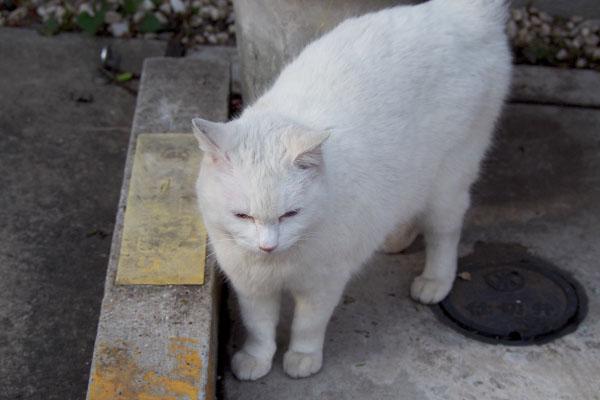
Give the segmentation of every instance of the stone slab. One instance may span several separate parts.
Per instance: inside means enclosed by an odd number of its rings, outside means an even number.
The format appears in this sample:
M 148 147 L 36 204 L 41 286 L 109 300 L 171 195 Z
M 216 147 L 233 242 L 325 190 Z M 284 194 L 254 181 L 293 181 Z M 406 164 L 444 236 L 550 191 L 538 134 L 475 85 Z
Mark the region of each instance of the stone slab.
M 147 285 L 115 286 L 115 278 L 122 237 L 124 217 L 137 138 L 140 133 L 180 133 L 191 132 L 191 118 L 198 117 L 224 122 L 228 115 L 229 73 L 230 69 L 227 61 L 212 58 L 178 59 L 154 58 L 145 61 L 126 164 L 105 286 L 105 291 L 91 369 L 87 399 L 120 399 L 140 397 L 173 398 L 213 399 L 214 395 L 216 356 L 217 305 L 220 287 L 213 260 L 208 259 L 204 286 L 177 285 L 157 286 Z
M 588 316 L 575 332 L 547 344 L 517 347 L 486 344 L 468 338 L 443 325 L 428 308 L 409 299 L 410 282 L 421 270 L 425 260 L 422 240 L 418 240 L 405 254 L 387 255 L 376 253 L 359 276 L 352 281 L 335 311 L 326 335 L 323 370 L 311 377 L 297 381 L 286 377 L 282 367 L 282 358 L 288 342 L 292 308 L 288 298 L 278 330 L 278 348 L 271 373 L 255 382 L 240 382 L 233 377 L 229 364 L 233 353 L 240 348 L 244 334 L 234 295 L 229 296 L 230 316 L 229 340 L 223 358 L 223 399 L 342 399 L 473 400 L 485 399 L 570 400 L 600 398 L 600 382 L 597 378 L 600 362 L 600 214 L 600 156 L 597 129 L 600 124 L 600 110 L 529 105 L 509 105 L 500 124 L 496 143 L 485 164 L 481 180 L 474 189 L 474 205 L 468 214 L 459 252 L 462 256 L 472 253 L 479 243 L 517 243 L 535 256 L 545 259 L 570 272 L 585 287 L 589 300 Z
M 198 147 L 196 138 L 191 134 L 139 134 L 136 146 L 124 223 L 123 235 L 117 269 L 116 284 L 191 285 L 204 283 L 207 235 L 198 206 L 195 191 L 195 181 L 198 175 L 202 154 Z

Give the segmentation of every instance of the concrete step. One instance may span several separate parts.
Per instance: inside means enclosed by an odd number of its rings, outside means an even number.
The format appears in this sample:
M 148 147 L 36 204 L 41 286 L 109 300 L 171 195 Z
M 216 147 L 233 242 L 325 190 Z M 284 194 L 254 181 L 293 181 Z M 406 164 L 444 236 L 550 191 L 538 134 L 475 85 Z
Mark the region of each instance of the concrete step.
M 200 117 L 222 122 L 228 118 L 228 100 L 230 84 L 230 63 L 228 59 L 208 53 L 195 58 L 179 59 L 155 58 L 145 60 L 129 146 L 106 280 L 105 289 L 90 375 L 87 399 L 92 400 L 109 399 L 166 398 L 214 399 L 215 386 L 217 307 L 220 288 L 212 259 L 207 261 L 204 285 L 116 285 L 116 277 L 136 145 L 139 134 L 191 133 L 191 118 Z

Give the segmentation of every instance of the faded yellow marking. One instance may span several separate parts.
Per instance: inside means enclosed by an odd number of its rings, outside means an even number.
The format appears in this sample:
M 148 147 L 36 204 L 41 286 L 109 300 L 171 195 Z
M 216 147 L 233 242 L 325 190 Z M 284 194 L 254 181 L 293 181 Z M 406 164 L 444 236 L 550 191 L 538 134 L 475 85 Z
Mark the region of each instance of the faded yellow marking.
M 116 279 L 116 284 L 153 284 L 157 285 L 176 284 L 204 284 L 206 246 L 206 233 L 197 204 L 195 192 L 195 183 L 202 155 L 198 148 L 196 139 L 190 134 L 141 134 L 138 138 L 133 164 Z
M 127 342 L 121 342 L 121 346 L 109 346 L 104 343 L 100 344 L 97 354 L 98 355 L 87 400 L 123 400 L 127 399 L 150 400 L 179 400 L 186 399 L 193 400 L 197 399 L 201 388 L 200 383 L 202 368 L 202 363 L 197 346 L 198 340 L 186 338 L 170 338 L 168 353 L 169 362 L 175 365 L 165 375 L 161 376 L 156 371 L 141 367 L 136 361 L 142 354 L 137 347 L 131 355 Z
M 141 271 L 143 274 L 147 274 L 158 270 L 160 266 L 160 260 L 155 260 L 153 266 L 149 268 L 142 268 Z

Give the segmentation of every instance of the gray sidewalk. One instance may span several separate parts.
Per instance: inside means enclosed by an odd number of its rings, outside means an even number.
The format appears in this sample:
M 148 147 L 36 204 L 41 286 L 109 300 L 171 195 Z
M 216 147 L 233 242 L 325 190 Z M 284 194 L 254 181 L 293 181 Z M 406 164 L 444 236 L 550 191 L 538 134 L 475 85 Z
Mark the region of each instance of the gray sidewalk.
M 124 68 L 140 73 L 144 57 L 164 55 L 165 43 L 92 38 L 82 35 L 61 35 L 50 38 L 40 36 L 35 31 L 0 27 L 0 193 L 0 398 L 4 400 L 25 399 L 81 399 L 85 397 L 115 216 L 136 97 L 115 85 L 97 86 L 94 82 L 102 44 L 108 42 L 123 55 Z

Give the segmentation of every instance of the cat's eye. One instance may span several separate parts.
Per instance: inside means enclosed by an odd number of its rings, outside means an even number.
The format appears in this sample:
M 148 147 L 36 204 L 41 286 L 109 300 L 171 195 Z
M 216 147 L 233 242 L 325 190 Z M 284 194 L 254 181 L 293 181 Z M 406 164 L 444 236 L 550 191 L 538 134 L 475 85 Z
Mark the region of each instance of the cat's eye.
M 299 210 L 300 209 L 296 209 L 288 212 L 280 216 L 279 219 L 280 221 L 284 218 L 292 217 L 298 214 Z
M 253 217 L 243 213 L 240 213 L 234 212 L 234 216 L 238 218 L 243 219 L 254 220 L 254 218 Z

